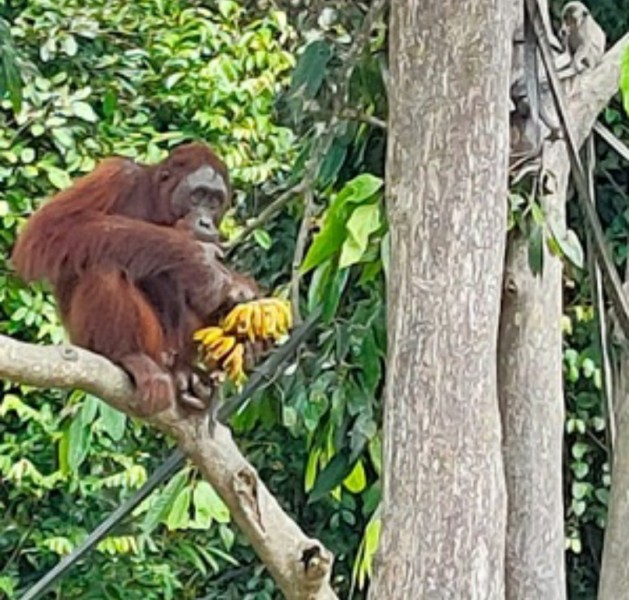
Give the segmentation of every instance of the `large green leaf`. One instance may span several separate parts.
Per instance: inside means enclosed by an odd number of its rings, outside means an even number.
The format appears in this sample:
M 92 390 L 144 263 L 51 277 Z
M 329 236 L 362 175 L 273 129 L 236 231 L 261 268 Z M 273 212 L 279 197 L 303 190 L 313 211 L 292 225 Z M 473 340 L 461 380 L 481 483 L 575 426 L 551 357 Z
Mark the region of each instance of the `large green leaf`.
M 366 251 L 370 236 L 381 227 L 380 208 L 378 202 L 357 207 L 352 213 L 346 225 L 349 236 L 343 244 L 339 261 L 339 268 L 346 268 L 359 262 Z
M 224 524 L 230 522 L 230 514 L 228 509 L 211 485 L 202 479 L 197 484 L 194 490 L 193 499 L 193 503 L 195 511 L 195 520 L 199 525 L 203 524 L 205 527 L 209 527 L 213 521 Z
M 112 407 L 104 402 L 100 402 L 99 408 L 101 424 L 113 441 L 120 441 L 124 434 L 127 420 L 127 416 L 122 412 Z
M 342 483 L 345 478 L 351 473 L 353 466 L 350 462 L 349 457 L 349 452 L 343 451 L 336 454 L 318 475 L 314 486 L 309 495 L 309 503 L 316 502 Z
M 166 525 L 171 530 L 181 529 L 187 527 L 190 521 L 191 491 L 189 487 L 185 487 L 180 492 L 173 503 L 170 511 L 166 519 Z
M 308 272 L 336 253 L 340 249 L 347 238 L 346 224 L 352 212 L 352 204 L 361 204 L 371 199 L 381 188 L 383 183 L 381 179 L 369 174 L 362 174 L 346 184 L 333 201 L 326 213 L 322 229 L 315 237 L 301 267 L 302 274 Z
M 291 88 L 289 92 L 289 97 L 298 95 L 302 95 L 306 99 L 311 99 L 316 95 L 320 88 L 326 74 L 326 67 L 332 55 L 332 50 L 328 42 L 324 40 L 315 40 L 306 46 L 298 60 L 292 75 Z
M 142 531 L 146 533 L 150 533 L 170 511 L 176 499 L 184 488 L 189 474 L 185 471 L 180 471 L 171 479 L 163 490 L 158 493 L 157 497 L 152 503 L 149 509 L 145 515 L 141 527 Z

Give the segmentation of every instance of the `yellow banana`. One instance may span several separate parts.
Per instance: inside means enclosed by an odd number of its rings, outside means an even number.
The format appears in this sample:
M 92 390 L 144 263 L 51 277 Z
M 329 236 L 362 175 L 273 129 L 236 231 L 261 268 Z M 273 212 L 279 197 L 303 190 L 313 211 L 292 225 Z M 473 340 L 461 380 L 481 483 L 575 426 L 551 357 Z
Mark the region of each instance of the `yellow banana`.
M 234 336 L 224 336 L 209 345 L 208 350 L 210 356 L 216 360 L 220 360 L 224 356 L 233 348 L 236 343 L 236 340 Z
M 235 306 L 225 318 L 221 324 L 223 328 L 226 332 L 232 332 L 235 328 L 240 318 L 242 311 L 248 307 L 244 304 L 240 304 Z
M 250 304 L 242 308 L 244 309 L 239 313 L 239 319 L 236 325 L 235 329 L 235 333 L 239 335 L 246 335 L 250 332 L 251 323 L 253 312 L 255 307 Z
M 276 308 L 277 328 L 278 333 L 284 335 L 288 330 L 288 318 L 285 306 L 281 305 Z
M 222 328 L 213 326 L 205 328 L 199 330 L 194 333 L 194 340 L 198 341 L 207 346 L 223 336 L 224 332 Z
M 242 343 L 238 343 L 223 362 L 223 367 L 230 379 L 239 385 L 246 377 L 243 369 L 244 363 L 244 346 Z
M 264 337 L 271 337 L 276 338 L 276 333 L 277 323 L 276 312 L 273 307 L 267 305 L 263 307 L 263 333 Z
M 242 370 L 243 363 L 244 357 L 244 345 L 241 343 L 237 343 L 227 357 L 223 360 L 222 366 L 227 370 Z
M 262 306 L 257 302 L 253 309 L 252 314 L 251 329 L 249 335 L 250 341 L 254 341 L 256 338 L 260 339 L 263 335 L 263 310 Z

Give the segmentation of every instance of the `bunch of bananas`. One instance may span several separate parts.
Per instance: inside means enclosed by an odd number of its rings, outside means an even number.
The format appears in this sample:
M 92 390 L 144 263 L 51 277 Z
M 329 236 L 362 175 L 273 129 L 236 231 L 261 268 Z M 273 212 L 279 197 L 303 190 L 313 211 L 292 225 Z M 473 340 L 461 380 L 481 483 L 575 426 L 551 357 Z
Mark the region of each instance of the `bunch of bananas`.
M 218 326 L 212 326 L 199 330 L 194 334 L 194 338 L 204 349 L 204 362 L 209 366 L 217 366 L 225 372 L 229 379 L 239 386 L 247 379 L 244 370 L 245 340 L 252 342 L 267 340 L 277 341 L 287 334 L 292 325 L 292 315 L 290 302 L 277 298 L 267 298 L 237 305 L 222 321 Z

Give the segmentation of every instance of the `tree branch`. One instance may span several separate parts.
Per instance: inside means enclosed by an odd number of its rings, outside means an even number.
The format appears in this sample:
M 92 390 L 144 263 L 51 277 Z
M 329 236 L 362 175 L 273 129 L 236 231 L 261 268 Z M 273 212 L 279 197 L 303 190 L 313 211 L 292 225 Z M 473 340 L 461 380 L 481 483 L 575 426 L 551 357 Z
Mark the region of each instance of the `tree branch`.
M 189 456 L 227 505 L 235 522 L 244 533 L 288 600 L 332 600 L 337 598 L 329 583 L 333 559 L 331 553 L 319 542 L 306 536 L 294 521 L 286 514 L 258 476 L 254 468 L 239 451 L 228 428 L 217 422 L 210 431 L 207 414 L 201 416 L 185 414 L 176 406 L 148 419 L 149 423 L 177 440 L 183 452 Z M 134 417 L 134 389 L 127 375 L 119 368 L 103 357 L 73 346 L 39 346 L 18 341 L 0 335 L 0 378 L 37 387 L 80 388 L 101 398 L 109 404 Z
M 304 209 L 304 213 L 296 241 L 294 256 L 292 266 L 292 276 L 290 286 L 291 290 L 291 301 L 296 322 L 301 322 L 299 306 L 299 297 L 301 277 L 300 267 L 303 260 L 308 239 L 308 235 L 311 229 L 315 209 L 314 204 L 314 195 L 311 189 L 305 192 Z
M 580 76 L 567 80 L 564 87 L 566 104 L 576 140 L 579 146 L 583 144 L 586 138 L 590 133 L 599 114 L 608 104 L 610 100 L 618 91 L 621 66 L 623 54 L 629 45 L 629 32 L 619 40 L 606 54 L 602 62 L 594 69 L 585 72 Z

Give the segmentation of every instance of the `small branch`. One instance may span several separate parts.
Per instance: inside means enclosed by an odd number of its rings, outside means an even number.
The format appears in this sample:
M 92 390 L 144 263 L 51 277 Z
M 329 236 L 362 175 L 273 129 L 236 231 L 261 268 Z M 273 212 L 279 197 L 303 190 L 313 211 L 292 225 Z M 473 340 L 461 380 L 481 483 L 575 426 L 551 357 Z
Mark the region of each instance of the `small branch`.
M 629 162 L 629 148 L 607 128 L 601 122 L 596 122 L 593 128 L 596 133 L 616 152 L 625 160 Z
M 308 235 L 311 227 L 312 218 L 314 214 L 314 196 L 312 190 L 310 189 L 306 191 L 304 201 L 304 213 L 297 238 L 292 266 L 292 276 L 290 286 L 292 307 L 296 322 L 300 322 L 301 318 L 299 310 L 299 293 L 301 278 L 300 267 L 303 260 L 308 239 Z
M 337 598 L 329 583 L 333 560 L 331 553 L 319 542 L 306 536 L 283 510 L 234 443 L 229 429 L 217 422 L 210 433 L 207 415 L 185 415 L 175 406 L 147 420 L 154 426 L 177 440 L 183 452 L 190 457 L 205 477 L 217 491 L 229 509 L 234 521 L 247 537 L 257 554 L 264 563 L 287 599 L 292 600 L 332 600 Z M 39 346 L 18 341 L 0 335 L 0 378 L 37 387 L 79 388 L 96 395 L 115 408 L 133 416 L 134 389 L 127 375 L 119 368 L 103 357 L 73 346 Z
M 233 239 L 227 245 L 229 249 L 232 249 L 244 240 L 254 231 L 266 223 L 290 201 L 293 197 L 302 193 L 306 190 L 303 179 L 301 182 L 285 191 L 276 199 L 270 204 L 250 223 Z
M 361 122 L 365 123 L 377 128 L 385 130 L 387 129 L 387 125 L 386 121 L 375 116 L 366 114 L 350 108 L 346 108 L 339 113 L 339 118 Z

